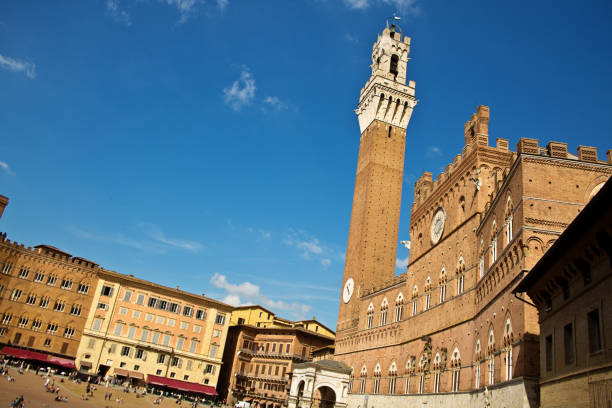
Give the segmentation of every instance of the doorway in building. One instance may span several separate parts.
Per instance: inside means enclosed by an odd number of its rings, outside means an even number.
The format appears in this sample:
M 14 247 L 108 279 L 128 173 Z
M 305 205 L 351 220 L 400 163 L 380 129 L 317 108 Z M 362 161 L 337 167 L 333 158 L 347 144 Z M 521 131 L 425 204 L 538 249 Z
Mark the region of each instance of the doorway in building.
M 98 371 L 98 375 L 100 375 L 100 378 L 104 379 L 106 376 L 110 368 L 110 366 L 100 364 L 99 367 Z

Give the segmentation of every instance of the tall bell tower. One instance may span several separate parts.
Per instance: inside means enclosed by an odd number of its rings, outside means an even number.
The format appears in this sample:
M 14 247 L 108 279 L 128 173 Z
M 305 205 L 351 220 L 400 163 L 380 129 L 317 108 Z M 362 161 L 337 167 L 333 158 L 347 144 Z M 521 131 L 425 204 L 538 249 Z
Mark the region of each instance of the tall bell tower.
M 395 270 L 403 174 L 406 129 L 415 105 L 415 82 L 410 80 L 406 86 L 406 69 L 410 47 L 410 38 L 403 35 L 394 24 L 383 30 L 372 50 L 371 76 L 361 91 L 357 112 L 361 134 L 353 203 L 343 279 L 337 331 L 342 331 L 357 328 L 359 321 L 359 296 L 363 289 L 382 283 L 394 276 Z

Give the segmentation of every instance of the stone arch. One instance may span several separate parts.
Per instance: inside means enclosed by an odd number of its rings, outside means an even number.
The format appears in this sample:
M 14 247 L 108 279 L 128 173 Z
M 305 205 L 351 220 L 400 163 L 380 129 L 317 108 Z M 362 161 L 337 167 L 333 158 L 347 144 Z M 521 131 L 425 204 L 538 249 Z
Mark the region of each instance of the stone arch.
M 367 375 L 367 368 L 365 364 L 364 364 L 361 369 L 360 374 L 361 377 L 366 377 Z
M 425 291 L 428 291 L 431 287 L 431 279 L 429 276 L 426 278 L 425 285 Z
M 461 358 L 458 346 L 456 344 L 451 354 L 451 366 L 456 367 L 461 365 Z
M 480 360 L 482 355 L 482 351 L 480 339 L 478 339 L 476 340 L 475 349 L 475 360 L 479 361 Z
M 601 175 L 596 177 L 588 183 L 586 188 L 584 191 L 584 203 L 588 202 L 603 186 L 610 176 L 606 175 Z
M 504 333 L 503 337 L 504 341 L 504 345 L 510 345 L 512 344 L 513 336 L 513 331 L 510 312 L 507 312 L 505 321 L 504 326 Z
M 378 361 L 374 369 L 374 375 L 376 376 L 381 374 L 381 366 L 379 362 Z
M 374 312 L 374 307 L 373 303 L 370 303 L 367 310 L 367 313 L 370 314 Z
M 392 361 L 392 362 L 389 367 L 389 375 L 396 375 L 397 373 L 397 366 L 395 361 Z
M 542 240 L 538 237 L 534 236 L 532 236 L 527 239 L 527 244 L 530 251 L 534 254 L 538 254 L 543 252 L 544 248 L 544 244 Z
M 489 329 L 487 337 L 487 344 L 488 352 L 491 353 L 495 350 L 495 338 L 493 324 L 491 323 L 489 327 Z
M 388 302 L 386 297 L 385 297 L 382 302 L 381 305 L 381 310 L 386 310 L 388 307 Z
M 334 408 L 336 401 L 336 394 L 334 390 L 330 386 L 326 385 L 321 385 L 314 390 L 313 397 L 313 403 L 311 406 L 314 408 Z
M 505 217 L 511 216 L 513 212 L 513 204 L 510 191 L 508 191 L 506 199 L 505 212 Z
M 413 288 L 413 297 L 416 297 L 418 294 L 418 286 L 415 284 Z
M 404 300 L 404 298 L 402 292 L 400 292 L 396 298 L 396 305 L 403 304 Z

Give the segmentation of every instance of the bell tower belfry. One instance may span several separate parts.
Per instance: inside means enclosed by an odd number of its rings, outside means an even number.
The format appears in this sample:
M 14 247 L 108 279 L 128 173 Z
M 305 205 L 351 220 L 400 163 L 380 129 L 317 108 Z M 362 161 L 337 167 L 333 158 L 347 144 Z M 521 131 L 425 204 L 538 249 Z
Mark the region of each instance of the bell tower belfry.
M 410 38 L 402 35 L 394 24 L 383 30 L 373 47 L 372 54 L 371 76 L 361 91 L 357 112 L 361 134 L 353 203 L 343 279 L 337 331 L 357 328 L 359 321 L 359 297 L 362 290 L 382 283 L 394 277 L 395 270 L 402 188 L 406 129 L 416 103 L 415 94 L 415 83 L 411 80 L 406 86 L 406 69 L 410 47 Z

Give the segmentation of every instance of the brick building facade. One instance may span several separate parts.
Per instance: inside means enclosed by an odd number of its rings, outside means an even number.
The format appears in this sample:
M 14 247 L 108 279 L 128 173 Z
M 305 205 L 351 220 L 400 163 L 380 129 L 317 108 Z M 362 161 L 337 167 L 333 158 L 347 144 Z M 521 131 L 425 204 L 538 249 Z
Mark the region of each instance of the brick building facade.
M 608 181 L 604 187 L 590 202 L 514 290 L 515 293 L 527 293 L 538 309 L 540 329 L 540 406 L 544 408 L 563 407 L 609 407 L 612 403 L 612 355 L 610 345 L 612 334 L 612 303 L 609 295 L 612 289 L 612 181 Z
M 92 300 L 92 294 L 97 282 L 98 265 L 85 259 L 73 256 L 56 248 L 46 245 L 40 245 L 33 248 L 8 240 L 5 234 L 1 234 L 0 242 L 0 344 L 22 348 L 71 359 L 75 358 Z
M 334 340 L 333 333 L 323 325 L 314 320 L 294 322 L 276 317 L 273 313 L 259 306 L 238 307 L 232 318 L 237 322 L 229 328 L 228 338 L 223 359 L 223 365 L 219 389 L 222 398 L 226 398 L 228 403 L 233 405 L 236 401 L 247 401 L 260 408 L 278 408 L 287 406 L 289 393 L 290 377 L 294 364 L 311 361 L 313 351 L 333 344 Z
M 488 400 L 502 401 L 507 406 L 534 406 L 537 394 L 539 328 L 535 308 L 512 296 L 512 289 L 524 274 L 535 264 L 605 181 L 612 175 L 612 158 L 609 150 L 606 161 L 598 161 L 596 148 L 580 146 L 577 155 L 570 154 L 565 143 L 551 142 L 542 148 L 535 139 L 520 138 L 516 151 L 510 150 L 508 140 L 498 138 L 492 147 L 489 142 L 489 108 L 481 105 L 464 126 L 464 148 L 435 180 L 427 171 L 415 183 L 410 223 L 410 252 L 407 271 L 396 277 L 395 267 L 406 128 L 415 103 L 413 81 L 406 87 L 406 64 L 411 40 L 396 32 L 393 26 L 384 30 L 372 50 L 372 75 L 362 90 L 358 109 L 361 137 L 354 196 L 336 338 L 336 359 L 353 368 L 349 406 L 413 406 L 422 402 L 436 405 L 481 406 Z

